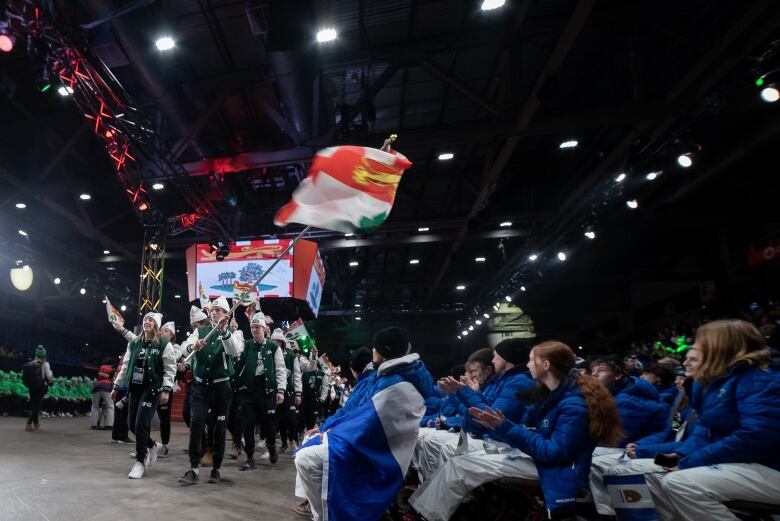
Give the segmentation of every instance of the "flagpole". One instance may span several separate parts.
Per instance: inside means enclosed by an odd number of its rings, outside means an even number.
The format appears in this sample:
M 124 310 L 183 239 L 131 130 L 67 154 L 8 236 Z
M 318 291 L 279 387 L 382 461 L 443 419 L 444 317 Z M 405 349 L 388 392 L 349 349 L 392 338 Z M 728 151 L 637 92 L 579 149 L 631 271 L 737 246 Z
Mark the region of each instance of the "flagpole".
M 227 316 L 231 315 L 243 301 L 246 296 L 259 286 L 262 281 L 292 248 L 298 240 L 302 238 L 304 234 L 310 230 L 311 226 L 306 226 L 291 242 L 287 247 L 274 261 L 269 267 L 250 288 L 246 289 L 235 302 L 230 310 L 227 314 Z M 212 325 L 212 329 L 203 340 L 208 343 L 209 338 L 217 331 L 216 327 Z M 190 361 L 197 351 L 193 351 L 184 360 L 185 364 L 190 362 Z

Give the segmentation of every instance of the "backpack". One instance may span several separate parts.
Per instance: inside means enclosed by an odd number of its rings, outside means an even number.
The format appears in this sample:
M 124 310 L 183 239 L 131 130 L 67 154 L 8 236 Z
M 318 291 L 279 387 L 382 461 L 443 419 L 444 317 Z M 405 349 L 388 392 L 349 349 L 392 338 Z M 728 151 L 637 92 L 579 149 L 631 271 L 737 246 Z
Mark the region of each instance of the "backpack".
M 42 365 L 34 360 L 24 364 L 22 370 L 23 368 L 22 380 L 25 386 L 29 389 L 39 389 L 45 387 L 45 383 L 43 377 Z

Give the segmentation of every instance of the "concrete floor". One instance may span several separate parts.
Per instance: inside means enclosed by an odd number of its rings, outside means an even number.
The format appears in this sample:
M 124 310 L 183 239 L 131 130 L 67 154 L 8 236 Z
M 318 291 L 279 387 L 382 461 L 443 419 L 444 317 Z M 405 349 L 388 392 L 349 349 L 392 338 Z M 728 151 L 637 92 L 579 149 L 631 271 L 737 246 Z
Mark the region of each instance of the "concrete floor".
M 184 424 L 174 423 L 170 446 L 170 457 L 158 460 L 141 480 L 131 480 L 126 477 L 134 461 L 127 456 L 134 446 L 110 444 L 110 431 L 91 431 L 86 417 L 41 419 L 41 431 L 32 433 L 24 432 L 25 419 L 17 417 L 0 417 L 0 521 L 158 521 L 225 521 L 304 520 L 289 509 L 296 500 L 293 493 L 295 474 L 292 458 L 289 454 L 282 454 L 277 464 L 259 463 L 256 471 L 239 472 L 238 465 L 244 459 L 224 461 L 221 471 L 223 482 L 218 485 L 207 484 L 204 478 L 211 469 L 201 469 L 201 482 L 197 485 L 182 488 L 176 481 L 188 468 L 187 456 L 181 450 L 186 447 L 188 433 Z M 158 440 L 159 433 L 153 431 L 153 436 Z

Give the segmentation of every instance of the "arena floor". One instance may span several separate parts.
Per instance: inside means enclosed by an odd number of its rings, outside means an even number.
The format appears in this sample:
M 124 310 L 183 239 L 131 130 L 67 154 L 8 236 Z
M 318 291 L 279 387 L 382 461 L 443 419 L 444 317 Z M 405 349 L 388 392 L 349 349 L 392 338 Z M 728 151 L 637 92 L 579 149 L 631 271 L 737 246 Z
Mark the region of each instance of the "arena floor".
M 238 472 L 239 460 L 226 460 L 221 469 L 223 483 L 213 486 L 205 482 L 209 469 L 201 469 L 201 483 L 190 487 L 180 487 L 176 481 L 188 469 L 188 460 L 182 449 L 186 446 L 187 432 L 185 424 L 174 424 L 169 457 L 158 461 L 141 480 L 129 480 L 127 476 L 133 461 L 128 457 L 134 446 L 110 444 L 110 431 L 91 431 L 86 417 L 42 419 L 40 431 L 32 433 L 24 432 L 25 419 L 17 417 L 0 417 L 0 521 L 126 521 L 135 520 L 152 521 L 160 519 L 191 521 L 304 520 L 289 509 L 296 499 L 293 494 L 295 473 L 291 455 L 282 453 L 277 464 L 259 463 L 256 471 Z

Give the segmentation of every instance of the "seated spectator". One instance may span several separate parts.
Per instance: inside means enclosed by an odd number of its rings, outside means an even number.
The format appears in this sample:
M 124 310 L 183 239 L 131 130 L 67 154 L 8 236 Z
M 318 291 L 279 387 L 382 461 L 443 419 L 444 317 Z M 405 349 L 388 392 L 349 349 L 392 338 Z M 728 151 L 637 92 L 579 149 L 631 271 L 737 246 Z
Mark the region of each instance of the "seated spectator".
M 639 356 L 636 354 L 631 354 L 626 356 L 624 360 L 624 364 L 626 372 L 629 376 L 633 376 L 638 377 L 642 375 L 643 363 L 639 360 Z
M 680 519 L 688 520 L 701 519 L 734 520 L 738 519 L 723 503 L 732 500 L 750 501 L 780 505 L 780 454 L 777 450 L 777 443 L 780 438 L 780 374 L 768 369 L 770 355 L 763 337 L 756 327 L 742 320 L 719 320 L 700 327 L 696 336 L 696 344 L 702 358 L 695 375 L 695 384 L 691 401 L 698 416 L 697 424 L 691 436 L 671 454 L 678 459 L 677 466 L 669 469 L 669 473 L 652 487 L 659 514 L 663 520 Z
M 452 457 L 411 496 L 409 504 L 429 521 L 448 521 L 470 491 L 483 484 L 504 477 L 516 477 L 540 481 L 548 513 L 559 513 L 572 507 L 587 488 L 592 452 L 596 444 L 613 445 L 622 437 L 616 405 L 609 392 L 592 377 L 571 372 L 575 366 L 575 355 L 568 346 L 555 340 L 536 345 L 531 352 L 527 366 L 538 387 L 531 397 L 532 401 L 520 424 L 509 421 L 498 409 L 471 407 L 470 416 L 494 436 L 506 440 L 515 450 L 508 453 L 488 454 L 482 451 L 471 452 Z
M 309 503 L 313 520 L 318 521 L 325 516 L 342 521 L 379 519 L 391 503 L 402 486 L 411 458 L 420 420 L 424 411 L 424 400 L 432 393 L 433 379 L 417 354 L 410 354 L 411 346 L 407 333 L 400 328 L 392 327 L 378 331 L 372 340 L 373 362 L 376 372 L 369 387 L 349 410 L 331 423 L 327 430 L 304 444 L 295 457 L 297 477 Z
M 445 429 L 462 426 L 462 420 L 454 406 L 450 404 L 446 396 L 436 385 L 433 389 L 433 395 L 426 399 L 426 411 L 421 421 L 421 428 Z M 465 364 L 460 364 L 450 369 L 449 376 L 458 380 L 466 374 Z
M 659 402 L 659 394 L 652 385 L 642 379 L 627 375 L 621 359 L 613 356 L 602 356 L 595 358 L 591 365 L 591 370 L 594 377 L 611 392 L 617 404 L 621 423 L 626 436 L 621 444 L 631 443 L 648 435 L 664 431 L 668 406 Z M 598 450 L 597 454 L 612 451 L 604 451 Z
M 604 481 L 605 476 L 658 472 L 663 472 L 663 469 L 655 464 L 653 459 L 656 454 L 674 452 L 693 431 L 696 423 L 696 413 L 690 406 L 690 398 L 696 370 L 700 362 L 700 352 L 695 347 L 687 351 L 683 377 L 685 381 L 677 398 L 672 406 L 665 431 L 650 435 L 626 446 L 625 453 L 605 454 L 593 458 L 590 477 L 590 484 L 593 501 L 599 514 L 604 515 L 616 515 Z
M 660 401 L 670 407 L 677 396 L 680 393 L 675 384 L 675 372 L 666 366 L 659 363 L 650 363 L 643 368 L 641 378 L 654 386 L 658 392 Z
M 439 381 L 438 386 L 447 395 L 449 401 L 463 419 L 462 429 L 472 438 L 480 439 L 489 432 L 485 427 L 475 421 L 467 412 L 470 407 L 498 409 L 511 421 L 519 422 L 525 411 L 525 405 L 517 398 L 518 394 L 530 393 L 536 386 L 523 364 L 527 359 L 532 343 L 529 339 L 512 338 L 500 342 L 496 347 L 492 362 L 495 372 L 495 377 L 487 382 L 482 390 L 476 390 L 477 385 L 466 376 L 461 382 L 448 377 Z M 459 434 L 442 431 L 426 432 L 418 438 L 413 459 L 421 481 L 425 480 L 441 465 L 456 452 L 459 438 Z M 503 442 L 499 435 L 498 440 Z

